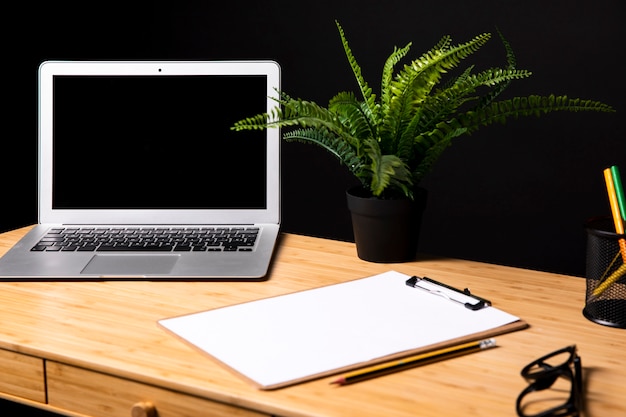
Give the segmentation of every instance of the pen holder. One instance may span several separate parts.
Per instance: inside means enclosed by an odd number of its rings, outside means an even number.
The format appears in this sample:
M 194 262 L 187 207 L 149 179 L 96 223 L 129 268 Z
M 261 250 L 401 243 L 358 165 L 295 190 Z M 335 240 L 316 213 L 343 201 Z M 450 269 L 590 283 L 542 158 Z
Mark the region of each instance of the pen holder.
M 586 303 L 582 313 L 586 318 L 596 323 L 607 326 L 619 328 L 626 328 L 626 273 L 624 269 L 624 260 L 620 251 L 619 239 L 626 239 L 626 235 L 613 233 L 614 227 L 612 221 L 607 218 L 594 218 L 587 221 L 585 225 L 587 234 L 586 273 Z

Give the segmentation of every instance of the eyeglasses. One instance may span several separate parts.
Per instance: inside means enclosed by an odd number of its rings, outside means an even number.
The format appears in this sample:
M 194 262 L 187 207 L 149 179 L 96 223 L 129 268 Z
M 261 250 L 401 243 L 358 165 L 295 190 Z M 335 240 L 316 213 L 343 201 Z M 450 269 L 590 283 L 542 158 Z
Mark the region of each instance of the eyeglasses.
M 581 360 L 576 351 L 576 345 L 572 345 L 544 356 L 530 363 L 522 369 L 521 374 L 531 384 L 521 392 L 516 401 L 516 409 L 519 417 L 544 417 L 579 416 L 583 409 L 582 376 L 582 369 Z

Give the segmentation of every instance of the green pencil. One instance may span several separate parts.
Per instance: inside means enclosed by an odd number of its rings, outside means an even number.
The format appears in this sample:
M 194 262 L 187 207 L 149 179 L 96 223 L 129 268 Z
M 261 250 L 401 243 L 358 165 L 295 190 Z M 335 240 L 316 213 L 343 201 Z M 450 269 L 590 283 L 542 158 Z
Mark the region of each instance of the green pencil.
M 619 208 L 622 219 L 622 221 L 626 221 L 626 199 L 618 167 L 614 165 L 611 168 L 611 172 L 614 184 L 615 192 L 617 197 L 618 203 Z

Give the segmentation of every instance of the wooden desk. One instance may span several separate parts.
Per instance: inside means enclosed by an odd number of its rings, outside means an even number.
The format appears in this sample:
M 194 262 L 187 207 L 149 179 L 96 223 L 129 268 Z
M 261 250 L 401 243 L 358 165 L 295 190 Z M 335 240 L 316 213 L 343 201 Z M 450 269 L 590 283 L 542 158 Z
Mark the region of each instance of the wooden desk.
M 609 328 L 591 322 L 583 317 L 585 279 L 453 259 L 426 258 L 409 264 L 374 264 L 358 260 L 353 244 L 288 234 L 282 235 L 269 281 L 248 283 L 184 282 L 0 282 L 0 397 L 73 416 L 111 417 L 130 416 L 133 405 L 139 410 L 152 402 L 161 417 L 224 416 L 280 416 L 284 417 L 367 416 L 515 416 L 515 397 L 527 385 L 518 372 L 530 361 L 566 345 L 576 343 L 582 359 L 587 392 L 587 417 L 626 416 L 626 330 Z M 329 385 L 334 376 L 273 391 L 260 391 L 156 326 L 159 319 L 373 275 L 390 269 L 409 274 L 426 275 L 472 291 L 492 300 L 497 307 L 525 319 L 531 328 L 498 337 L 498 348 L 346 386 Z M 28 229 L 0 234 L 0 256 Z

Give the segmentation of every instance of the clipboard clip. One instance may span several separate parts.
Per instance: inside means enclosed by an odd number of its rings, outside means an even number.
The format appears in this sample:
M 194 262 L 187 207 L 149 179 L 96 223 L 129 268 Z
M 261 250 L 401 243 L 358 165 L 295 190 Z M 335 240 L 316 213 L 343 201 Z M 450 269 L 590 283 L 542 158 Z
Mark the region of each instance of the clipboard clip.
M 405 282 L 408 286 L 421 289 L 455 302 L 459 303 L 471 310 L 476 311 L 491 305 L 490 301 L 481 297 L 472 294 L 468 288 L 461 290 L 450 286 L 427 277 L 413 276 Z

